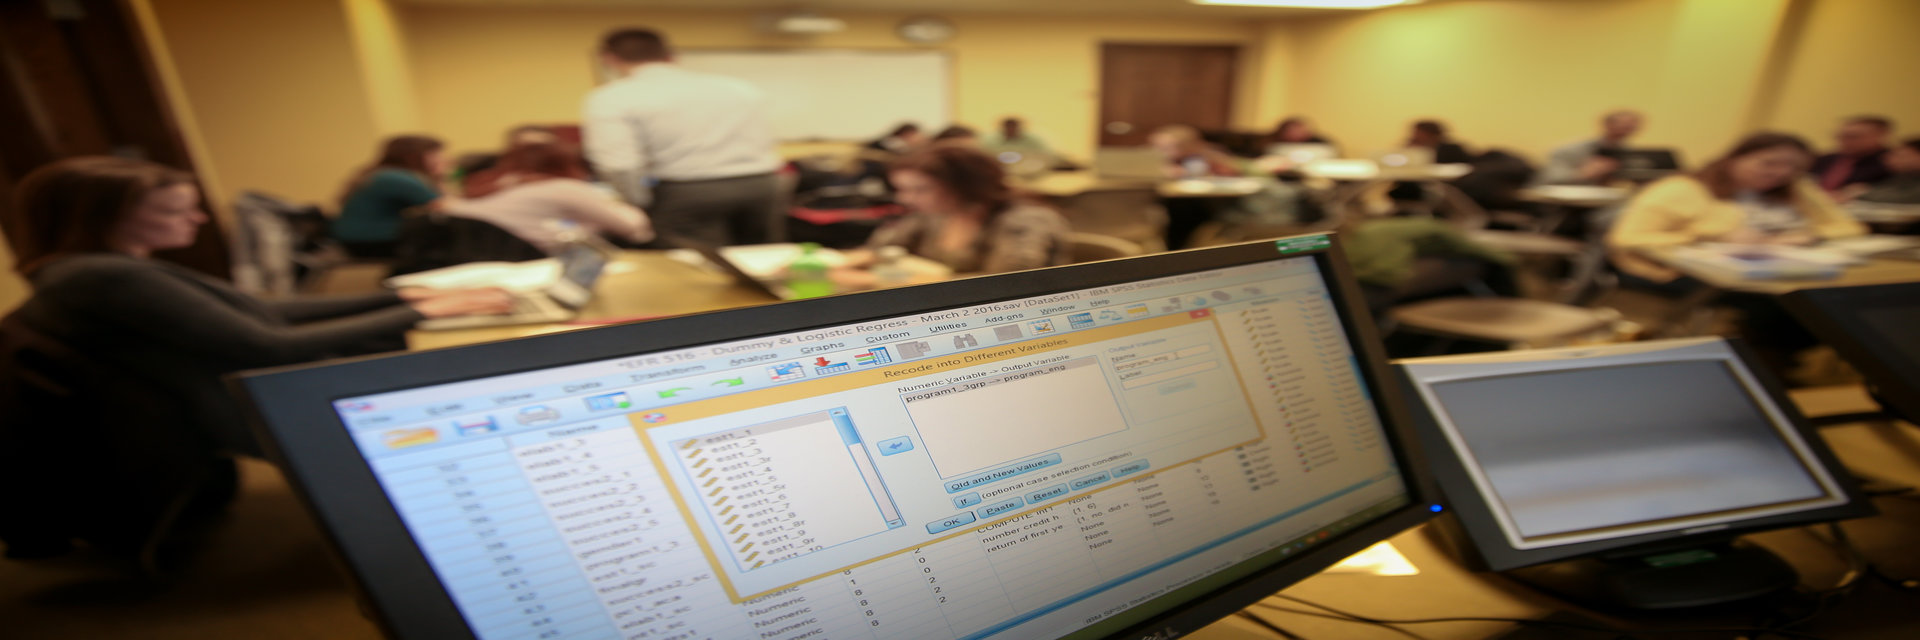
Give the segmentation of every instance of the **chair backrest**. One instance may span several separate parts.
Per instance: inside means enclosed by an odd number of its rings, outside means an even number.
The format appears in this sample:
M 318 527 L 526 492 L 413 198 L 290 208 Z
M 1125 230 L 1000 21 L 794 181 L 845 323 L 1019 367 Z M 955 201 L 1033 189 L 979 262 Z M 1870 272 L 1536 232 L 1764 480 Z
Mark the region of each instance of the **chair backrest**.
M 1139 244 L 1128 240 L 1100 234 L 1081 232 L 1072 232 L 1067 235 L 1071 264 L 1144 255 L 1145 251 Z
M 1073 231 L 1099 234 L 1132 241 L 1149 250 L 1157 250 L 1164 246 L 1164 238 L 1169 216 L 1151 186 L 1138 188 L 1092 190 L 1072 196 L 1063 203 L 1062 211 Z
M 185 404 L 171 395 L 109 363 L 100 362 L 28 325 L 21 310 L 0 319 L 0 539 L 5 539 L 10 557 L 53 555 L 63 551 L 71 538 L 85 539 L 112 552 L 131 553 L 167 521 L 180 496 L 203 485 L 208 474 L 222 458 L 211 438 L 192 430 Z
M 515 262 L 545 258 L 547 254 L 529 242 L 495 225 L 484 221 L 421 210 L 411 210 L 404 216 L 396 249 L 396 262 L 390 273 L 397 275 L 480 261 L 502 261 Z

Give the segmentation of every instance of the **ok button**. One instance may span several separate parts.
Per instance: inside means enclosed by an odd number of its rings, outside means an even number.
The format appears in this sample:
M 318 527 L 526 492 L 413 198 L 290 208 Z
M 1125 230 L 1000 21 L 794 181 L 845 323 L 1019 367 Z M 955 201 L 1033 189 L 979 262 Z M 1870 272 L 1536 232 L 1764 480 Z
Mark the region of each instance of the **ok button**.
M 977 516 L 972 512 L 964 512 L 945 519 L 927 524 L 926 527 L 929 534 L 936 534 L 975 522 Z

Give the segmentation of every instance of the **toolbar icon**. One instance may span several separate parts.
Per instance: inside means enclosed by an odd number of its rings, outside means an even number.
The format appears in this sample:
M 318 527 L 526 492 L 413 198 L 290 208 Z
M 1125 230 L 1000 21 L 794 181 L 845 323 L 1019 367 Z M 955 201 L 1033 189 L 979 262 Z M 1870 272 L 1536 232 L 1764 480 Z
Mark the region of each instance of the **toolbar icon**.
M 805 376 L 804 365 L 799 362 L 789 362 L 768 367 L 769 378 L 774 381 L 780 381 L 803 378 Z
M 1018 324 L 1008 324 L 995 327 L 994 330 L 996 338 L 1001 341 L 1007 341 L 1018 340 L 1024 336 Z
M 594 396 L 590 396 L 585 399 L 589 409 L 593 411 L 600 411 L 631 408 L 632 404 L 629 394 L 625 392 L 612 393 Z
M 515 419 L 520 425 L 531 425 L 558 421 L 561 415 L 557 410 L 545 405 L 532 405 L 519 409 Z
M 892 361 L 886 348 L 884 347 L 876 347 L 864 352 L 855 354 L 854 359 L 854 363 L 859 366 L 868 366 L 888 363 Z
M 814 363 L 815 371 L 816 375 L 826 375 L 845 371 L 851 368 L 851 363 L 844 362 L 836 363 L 831 361 L 825 357 L 817 357 Z
M 1089 328 L 1094 325 L 1093 315 L 1089 312 L 1083 312 L 1070 315 L 1068 321 L 1071 329 L 1080 329 Z
M 963 334 L 953 337 L 953 345 L 955 349 L 960 349 L 973 348 L 978 346 L 978 341 L 976 337 L 971 334 Z
M 419 427 L 387 431 L 380 436 L 382 441 L 389 449 L 399 449 L 436 443 L 439 439 L 437 431 L 431 427 Z
M 912 359 L 921 357 L 927 355 L 931 352 L 931 347 L 929 343 L 925 341 L 912 341 L 895 344 L 893 348 L 898 349 L 901 359 Z
M 1029 329 L 1036 335 L 1051 333 L 1055 331 L 1054 324 L 1049 317 L 1029 322 Z
M 453 422 L 456 432 L 463 437 L 483 434 L 498 431 L 499 426 L 492 416 L 481 416 L 480 417 L 457 420 Z

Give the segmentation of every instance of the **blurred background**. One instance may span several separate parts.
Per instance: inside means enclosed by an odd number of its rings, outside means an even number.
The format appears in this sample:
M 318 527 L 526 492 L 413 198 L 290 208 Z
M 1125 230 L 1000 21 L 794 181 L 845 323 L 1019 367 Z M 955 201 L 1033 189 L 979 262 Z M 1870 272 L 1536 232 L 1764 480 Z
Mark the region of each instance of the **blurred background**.
M 902 92 L 933 91 L 947 122 L 921 122 L 929 131 L 957 122 L 985 131 L 1015 115 L 1064 157 L 1086 161 L 1101 144 L 1136 143 L 1153 127 L 1180 122 L 1208 130 L 1270 131 L 1281 118 L 1302 114 L 1354 154 L 1397 147 L 1410 119 L 1441 118 L 1456 137 L 1541 159 L 1556 145 L 1587 135 L 1603 110 L 1630 107 L 1648 116 L 1641 139 L 1696 161 L 1711 158 L 1747 131 L 1775 128 L 1823 142 L 1847 115 L 1883 114 L 1905 128 L 1920 120 L 1920 87 L 1909 74 L 1920 47 L 1909 31 L 1920 22 L 1920 3 L 1907 0 L 1438 0 L 1368 11 L 1202 6 L 1180 0 L 820 0 L 472 0 L 48 0 L 5 3 L 0 117 L 9 123 L 0 151 L 0 189 L 51 158 L 96 152 L 140 156 L 194 170 L 204 182 L 216 218 L 230 227 L 229 202 L 244 189 L 326 204 L 384 135 L 425 131 L 446 140 L 454 153 L 494 149 L 512 125 L 577 123 L 582 96 L 597 83 L 592 51 L 609 28 L 639 25 L 660 29 L 686 57 L 705 51 L 825 50 L 937 52 L 943 62 L 926 75 L 898 80 Z M 24 285 L 9 272 L 0 276 L 0 309 L 25 297 Z M 865 104 L 889 98 L 849 85 L 845 95 L 823 92 L 823 100 Z M 790 130 L 777 134 L 795 145 L 817 135 Z M 893 122 L 871 122 L 863 138 L 883 135 Z

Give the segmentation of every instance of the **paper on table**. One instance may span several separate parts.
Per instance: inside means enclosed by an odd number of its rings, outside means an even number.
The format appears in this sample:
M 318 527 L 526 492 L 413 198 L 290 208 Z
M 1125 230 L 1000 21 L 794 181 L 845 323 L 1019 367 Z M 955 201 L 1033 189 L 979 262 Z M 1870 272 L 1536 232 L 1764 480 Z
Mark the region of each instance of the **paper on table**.
M 1908 236 L 1877 235 L 1845 238 L 1826 241 L 1818 246 L 1819 250 L 1840 252 L 1848 255 L 1864 257 L 1885 252 L 1920 246 L 1920 238 Z
M 384 283 L 391 288 L 420 287 L 443 289 L 494 287 L 517 291 L 538 291 L 556 282 L 560 276 L 560 265 L 556 259 L 548 258 L 522 262 L 475 262 L 388 278 Z
M 718 250 L 743 271 L 757 278 L 772 278 L 778 276 L 782 270 L 801 254 L 800 245 L 791 243 L 744 245 L 723 247 Z M 830 268 L 844 265 L 847 260 L 844 254 L 834 250 L 823 248 L 816 253 Z
M 1386 576 L 1398 576 L 1419 575 L 1419 570 L 1389 542 L 1381 541 L 1347 558 L 1325 571 L 1327 573 L 1364 574 Z

